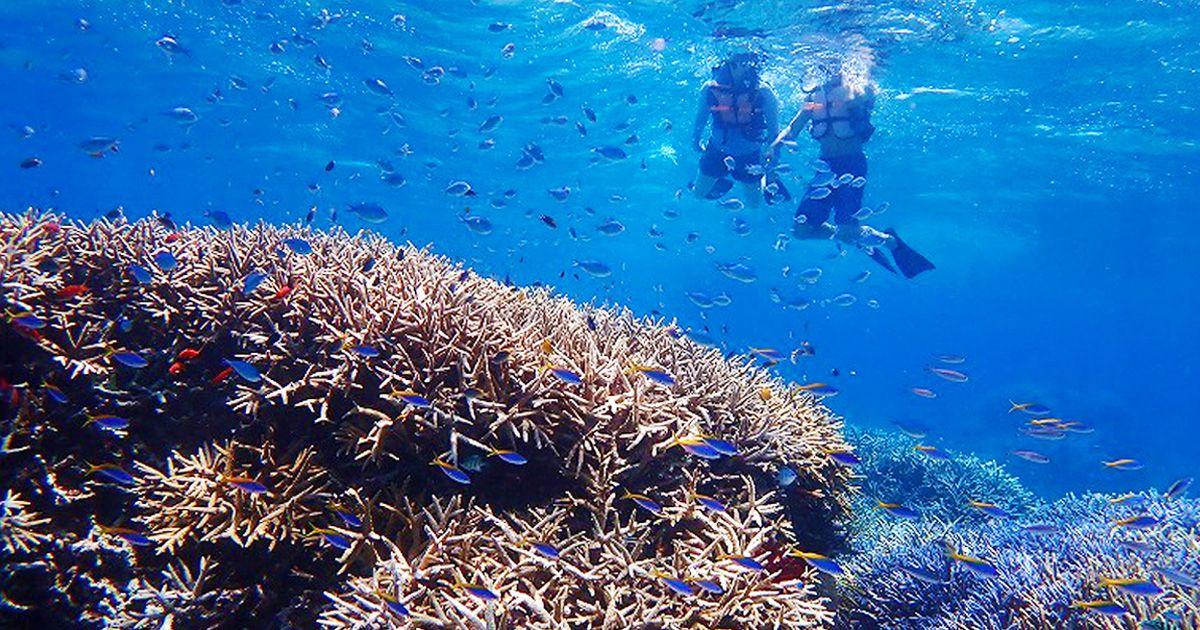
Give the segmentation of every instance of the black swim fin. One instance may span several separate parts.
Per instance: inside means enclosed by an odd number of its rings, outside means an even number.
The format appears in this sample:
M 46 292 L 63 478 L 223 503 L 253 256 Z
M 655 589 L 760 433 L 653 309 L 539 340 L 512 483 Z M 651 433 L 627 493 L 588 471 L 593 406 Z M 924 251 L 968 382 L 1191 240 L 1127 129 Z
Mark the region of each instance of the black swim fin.
M 898 270 L 907 278 L 912 278 L 926 271 L 934 269 L 935 265 L 901 240 L 894 229 L 889 228 L 884 231 L 894 238 L 897 247 L 891 251 Z
M 870 258 L 893 274 L 897 273 L 895 268 L 880 248 L 869 247 L 865 248 L 865 252 Z
M 768 205 L 774 205 L 791 201 L 792 197 L 791 193 L 786 187 L 777 174 L 770 172 L 765 178 L 764 182 L 763 193 L 764 199 Z

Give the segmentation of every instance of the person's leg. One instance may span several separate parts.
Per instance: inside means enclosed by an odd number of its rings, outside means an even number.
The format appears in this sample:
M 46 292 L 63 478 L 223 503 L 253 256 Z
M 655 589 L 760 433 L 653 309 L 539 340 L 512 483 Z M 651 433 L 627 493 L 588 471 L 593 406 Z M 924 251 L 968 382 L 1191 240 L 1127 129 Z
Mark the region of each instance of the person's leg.
M 724 161 L 725 156 L 723 151 L 715 147 L 711 140 L 701 155 L 695 181 L 693 192 L 697 198 L 706 199 L 717 180 L 725 176 L 730 171 Z
M 834 237 L 834 227 L 826 222 L 830 217 L 832 205 L 827 198 L 821 199 L 812 199 L 810 195 L 812 188 L 810 187 L 805 193 L 804 197 L 798 207 L 794 218 L 793 233 L 796 238 L 804 240 L 827 239 Z
M 757 175 L 751 174 L 751 166 L 761 166 L 761 154 L 757 151 L 735 157 L 735 166 L 732 172 L 733 179 L 741 182 L 744 199 L 743 200 L 746 205 L 752 207 L 759 207 L 762 203 L 763 199 L 761 174 Z M 761 169 L 752 169 L 760 173 Z

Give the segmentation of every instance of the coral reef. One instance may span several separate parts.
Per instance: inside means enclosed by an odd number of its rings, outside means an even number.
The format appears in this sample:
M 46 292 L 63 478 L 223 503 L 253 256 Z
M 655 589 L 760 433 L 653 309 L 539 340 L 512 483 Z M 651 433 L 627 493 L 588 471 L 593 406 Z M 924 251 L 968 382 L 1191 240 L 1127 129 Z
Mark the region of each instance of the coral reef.
M 826 450 L 847 450 L 840 423 L 803 390 L 786 385 L 745 357 L 728 358 L 683 337 L 674 326 L 611 308 L 580 307 L 547 291 L 506 287 L 416 248 L 369 236 L 264 225 L 180 230 L 162 220 L 74 222 L 32 210 L 23 216 L 0 215 L 0 295 L 10 323 L 1 327 L 5 512 L 0 527 L 6 571 L 0 622 L 111 626 L 314 625 L 336 628 L 400 624 L 406 614 L 427 627 L 807 627 L 831 623 L 831 601 L 813 588 L 812 569 L 785 554 L 789 546 L 830 554 L 841 545 L 836 524 L 847 514 L 849 470 L 826 459 Z M 796 483 L 776 489 L 773 473 L 784 463 L 799 473 Z
M 891 518 L 863 502 L 849 526 L 854 553 L 842 559 L 852 579 L 841 584 L 836 627 L 849 629 L 888 628 L 903 630 L 973 630 L 1086 628 L 1119 629 L 1141 622 L 1145 628 L 1197 628 L 1196 576 L 1200 574 L 1200 501 L 1146 494 L 1117 497 L 1101 495 L 1067 496 L 1052 504 L 1041 505 L 999 466 L 962 455 L 931 463 L 914 461 L 911 440 L 868 432 L 855 440 L 864 463 L 865 486 L 884 494 L 887 488 L 910 492 L 901 498 L 923 514 L 919 521 Z M 1101 578 L 1146 580 L 1165 591 L 1157 597 L 1131 595 L 1102 584 Z M 980 496 L 1006 506 L 1012 516 L 978 518 L 965 500 Z M 1079 607 L 1079 602 L 1116 600 L 1127 612 L 1113 617 Z M 965 562 L 949 558 L 950 550 L 996 568 L 995 577 L 980 576 Z M 889 471 L 906 471 L 900 480 L 883 477 Z

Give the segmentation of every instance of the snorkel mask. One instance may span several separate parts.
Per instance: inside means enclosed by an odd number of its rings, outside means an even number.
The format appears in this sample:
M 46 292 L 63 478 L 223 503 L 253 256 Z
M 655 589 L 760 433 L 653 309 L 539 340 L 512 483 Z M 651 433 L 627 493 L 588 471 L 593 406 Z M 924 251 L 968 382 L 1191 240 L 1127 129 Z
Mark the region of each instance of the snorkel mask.
M 759 83 L 759 66 L 761 62 L 761 57 L 758 53 L 750 52 L 739 52 L 731 55 L 719 65 L 712 68 L 713 80 L 719 84 L 737 90 L 746 90 L 756 88 Z M 735 82 L 731 68 L 734 64 L 745 67 L 740 81 Z

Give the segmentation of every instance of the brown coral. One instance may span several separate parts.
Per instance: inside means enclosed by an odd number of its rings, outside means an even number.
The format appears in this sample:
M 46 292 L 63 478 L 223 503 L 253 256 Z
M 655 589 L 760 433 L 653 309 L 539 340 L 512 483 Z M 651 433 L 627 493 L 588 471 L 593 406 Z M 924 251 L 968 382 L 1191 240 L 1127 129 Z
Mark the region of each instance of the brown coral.
M 808 550 L 827 551 L 835 544 L 833 523 L 846 509 L 846 470 L 826 462 L 824 449 L 845 450 L 840 423 L 806 393 L 784 384 L 743 357 L 730 359 L 681 337 L 673 326 L 614 308 L 581 307 L 544 290 L 515 289 L 479 276 L 430 253 L 372 237 L 267 226 L 169 231 L 153 221 L 61 224 L 55 216 L 34 213 L 0 218 L 0 274 L 7 308 L 32 311 L 48 324 L 42 330 L 8 330 L 30 363 L 27 383 L 62 382 L 75 416 L 38 400 L 24 433 L 46 457 L 45 468 L 78 480 L 81 461 L 96 459 L 95 444 L 68 439 L 80 431 L 92 432 L 136 472 L 136 500 L 97 522 L 135 524 L 159 544 L 154 554 L 137 555 L 145 570 L 165 570 L 168 556 L 217 559 L 229 588 L 238 588 L 237 548 L 261 549 L 254 557 L 270 564 L 260 605 L 280 607 L 287 590 L 313 604 L 321 590 L 330 593 L 323 624 L 357 623 L 378 612 L 382 588 L 437 624 L 621 627 L 647 622 L 752 627 L 822 624 L 830 619 L 825 599 L 794 584 L 804 570 L 781 553 L 796 538 Z M 667 589 L 657 574 L 719 580 L 727 589 L 700 609 Z M 674 439 L 703 434 L 736 443 L 738 455 L 707 462 L 687 454 Z M 132 425 L 118 434 L 81 424 L 83 412 L 123 414 Z M 469 469 L 470 488 L 459 487 L 429 465 L 438 457 Z M 453 585 L 477 580 L 499 592 L 500 601 L 486 606 Z M 773 472 L 785 462 L 800 474 L 787 493 L 773 490 Z M 564 550 L 562 560 L 547 563 L 527 548 L 535 538 Z M 627 492 L 649 495 L 665 507 L 659 517 L 623 498 Z M 768 565 L 761 574 L 739 569 L 723 556 L 751 555 Z M 729 506 L 725 514 L 702 512 L 693 498 L 700 492 Z M 267 493 L 248 493 L 226 479 L 245 476 L 265 484 Z M 127 368 L 113 352 L 137 351 L 148 366 Z M 514 450 L 529 460 L 525 465 L 504 464 L 495 449 Z M 85 282 L 90 290 L 79 297 L 58 297 L 64 285 Z M 292 250 L 287 239 L 303 239 L 313 250 L 307 256 Z M 654 380 L 637 366 L 660 368 L 671 378 Z M 75 502 L 85 510 L 100 511 L 90 494 Z M 161 251 L 170 251 L 178 264 L 158 266 Z M 361 528 L 337 517 L 339 509 L 363 521 Z M 278 581 L 294 573 L 304 577 L 284 587 Z

